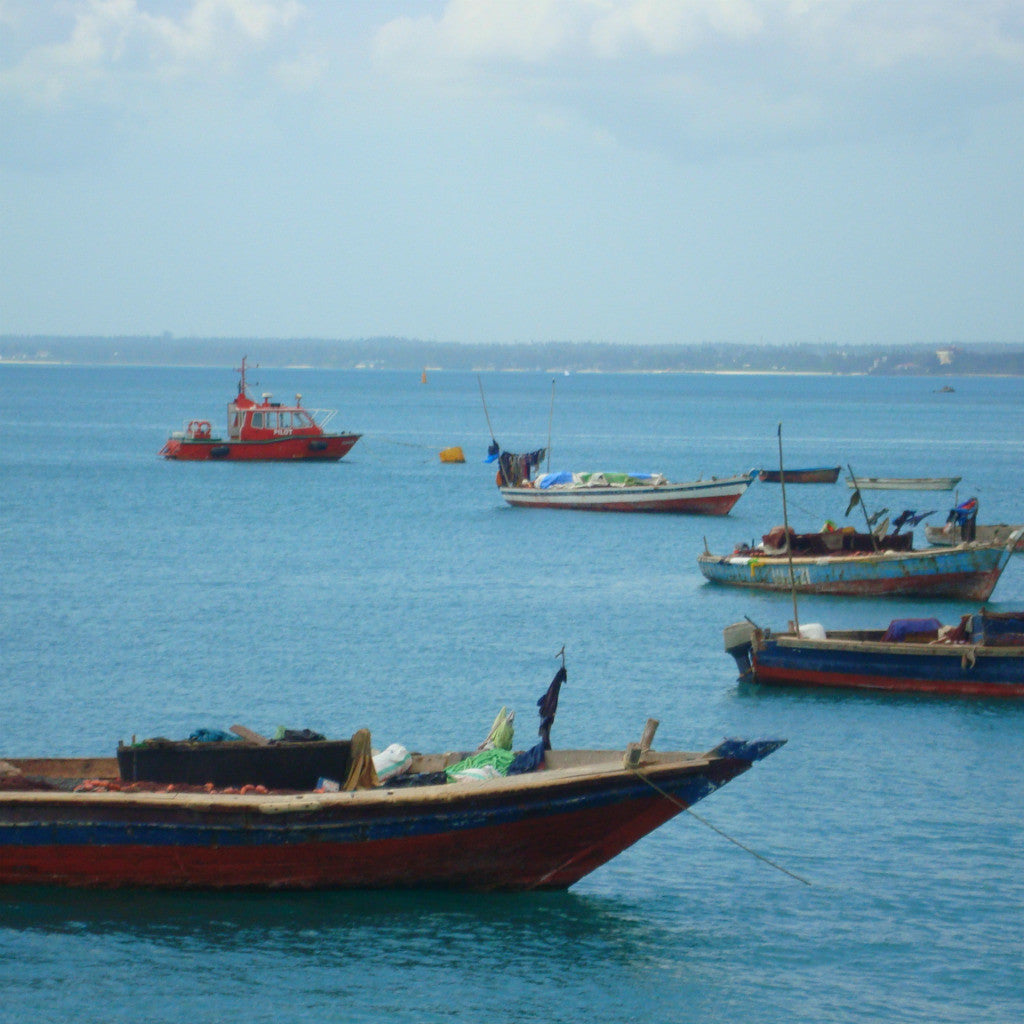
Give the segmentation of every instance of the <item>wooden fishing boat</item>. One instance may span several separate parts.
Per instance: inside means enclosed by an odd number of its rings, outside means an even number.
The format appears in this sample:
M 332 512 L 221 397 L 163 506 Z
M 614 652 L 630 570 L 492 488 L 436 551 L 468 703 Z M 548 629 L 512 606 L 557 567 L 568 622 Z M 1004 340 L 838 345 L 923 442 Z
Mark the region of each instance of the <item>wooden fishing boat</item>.
M 525 456 L 502 453 L 496 478 L 499 491 L 509 505 L 524 508 L 565 509 L 581 511 L 670 513 L 683 514 L 727 515 L 753 482 L 754 472 L 687 482 L 670 482 L 661 474 L 587 473 L 558 472 L 542 474 L 530 480 L 529 467 L 536 452 Z
M 1018 533 L 1019 537 L 1012 549 L 1016 553 L 1024 552 L 1024 524 L 1001 524 L 975 525 L 973 529 L 973 538 L 976 543 L 992 546 L 1006 546 L 1012 533 Z M 963 543 L 965 540 L 963 528 L 954 523 L 947 523 L 941 526 L 925 526 L 925 536 L 929 543 L 936 546 L 951 546 Z
M 863 490 L 934 491 L 948 491 L 953 489 L 962 477 L 892 478 L 866 477 L 846 477 L 847 487 Z
M 822 467 L 784 470 L 785 483 L 792 484 L 835 483 L 838 479 L 841 467 L 836 466 L 832 467 Z M 758 479 L 762 482 L 778 483 L 782 482 L 782 471 L 762 469 L 758 474 Z
M 753 548 L 742 544 L 729 555 L 719 556 L 706 551 L 697 558 L 700 571 L 710 582 L 751 588 L 790 592 L 869 596 L 900 594 L 910 596 L 946 597 L 982 601 L 989 599 L 1011 554 L 1012 546 L 992 547 L 976 543 L 913 550 L 911 534 L 892 533 L 881 538 L 847 529 L 808 534 L 789 533 L 790 545 L 786 544 L 786 531 L 780 526 L 764 536 L 762 545 Z
M 565 671 L 562 667 L 537 705 L 541 723 L 534 746 L 514 754 L 504 708 L 480 753 L 410 754 L 402 749 L 401 774 L 386 774 L 372 754 L 369 731 L 361 729 L 347 742 L 327 741 L 322 756 L 313 753 L 316 741 L 272 743 L 238 726 L 252 741 L 204 742 L 147 741 L 119 746 L 117 758 L 11 758 L 0 762 L 0 884 L 51 884 L 88 887 L 243 888 L 450 888 L 476 890 L 565 889 L 774 751 L 785 740 L 728 740 L 703 753 L 654 751 L 652 743 L 657 722 L 649 720 L 640 741 L 619 750 L 551 750 L 549 733 Z M 336 777 L 312 779 L 313 773 L 327 769 Z
M 422 785 L 394 785 L 335 792 L 190 791 L 160 784 L 158 792 L 122 785 L 115 758 L 10 759 L 5 787 L 0 784 L 0 884 L 51 884 L 102 887 L 330 888 L 437 887 L 482 890 L 565 889 L 771 752 L 783 741 L 728 741 L 705 753 L 641 751 L 635 765 L 623 751 L 547 751 L 539 771 L 478 782 L 438 783 L 437 774 L 463 755 L 415 755 L 411 770 L 431 781 Z
M 988 697 L 1024 697 L 1024 612 L 992 613 L 982 609 L 979 613 L 964 615 L 955 627 L 945 627 L 936 619 L 893 619 L 886 630 L 826 630 L 814 623 L 780 632 L 760 628 L 748 620 L 728 626 L 724 631 L 725 650 L 735 658 L 742 681 L 766 685 L 791 685 L 822 688 L 846 688 Z
M 182 430 L 173 432 L 159 453 L 168 459 L 194 461 L 337 461 L 350 451 L 361 435 L 349 433 L 327 433 L 324 428 L 336 414 L 336 410 L 308 409 L 301 405 L 301 395 L 297 395 L 292 405 L 272 401 L 270 393 L 264 393 L 259 404 L 248 396 L 246 380 L 246 361 L 243 357 L 237 397 L 227 407 L 227 437 L 214 436 L 209 420 L 189 420 Z
M 1012 549 L 1015 553 L 1024 551 L 1024 524 L 1004 524 L 978 525 L 976 521 L 978 512 L 978 502 L 976 497 L 971 497 L 951 509 L 945 522 L 941 527 L 929 526 L 925 528 L 926 539 L 933 545 L 948 546 L 974 541 L 992 546 L 1005 546 L 1009 541 L 1012 534 L 1018 533 L 1019 537 Z

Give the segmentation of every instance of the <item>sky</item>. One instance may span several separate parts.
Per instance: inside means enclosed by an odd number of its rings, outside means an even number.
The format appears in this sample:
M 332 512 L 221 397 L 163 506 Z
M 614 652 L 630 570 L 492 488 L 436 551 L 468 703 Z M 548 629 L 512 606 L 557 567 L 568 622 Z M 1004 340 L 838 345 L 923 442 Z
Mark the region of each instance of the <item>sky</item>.
M 401 337 L 458 342 L 596 341 L 628 344 L 1024 342 L 1024 2 L 1015 0 L 233 0 L 0 0 L 0 334 L 281 338 Z

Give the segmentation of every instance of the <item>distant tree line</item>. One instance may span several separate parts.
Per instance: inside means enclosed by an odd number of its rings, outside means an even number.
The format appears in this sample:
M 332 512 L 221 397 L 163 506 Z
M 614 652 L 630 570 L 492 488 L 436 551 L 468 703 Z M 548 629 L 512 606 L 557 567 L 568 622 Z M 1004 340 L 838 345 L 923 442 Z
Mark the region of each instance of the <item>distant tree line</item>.
M 128 337 L 0 336 L 0 362 L 47 361 L 91 365 L 158 365 L 237 366 L 243 354 L 265 365 L 306 365 L 319 368 L 409 370 L 432 368 L 452 370 L 510 370 L 626 372 L 798 372 L 893 375 L 1024 375 L 1024 345 L 979 342 L 950 345 L 856 345 L 820 344 L 760 345 L 737 343 L 707 343 L 696 345 L 627 345 L 602 342 L 456 343 L 389 337 L 338 340 L 316 339 Z

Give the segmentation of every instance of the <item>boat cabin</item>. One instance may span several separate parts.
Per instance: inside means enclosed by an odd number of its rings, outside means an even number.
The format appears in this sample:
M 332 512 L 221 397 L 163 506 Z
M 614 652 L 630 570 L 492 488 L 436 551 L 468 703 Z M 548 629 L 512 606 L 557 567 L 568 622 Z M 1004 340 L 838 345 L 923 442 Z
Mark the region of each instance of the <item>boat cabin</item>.
M 322 432 L 322 424 L 317 423 L 312 413 L 301 406 L 301 395 L 296 395 L 295 406 L 286 406 L 281 403 L 271 402 L 271 394 L 264 394 L 262 404 L 257 404 L 241 391 L 236 400 L 228 405 L 228 435 L 230 440 L 268 440 L 273 438 L 297 435 L 319 436 Z
M 229 441 L 265 441 L 290 437 L 321 437 L 324 433 L 324 427 L 335 414 L 335 410 L 308 410 L 301 406 L 302 394 L 296 394 L 294 406 L 272 401 L 271 393 L 262 393 L 262 403 L 258 404 L 248 396 L 246 380 L 246 361 L 243 357 L 240 373 L 238 395 L 227 407 L 228 437 Z

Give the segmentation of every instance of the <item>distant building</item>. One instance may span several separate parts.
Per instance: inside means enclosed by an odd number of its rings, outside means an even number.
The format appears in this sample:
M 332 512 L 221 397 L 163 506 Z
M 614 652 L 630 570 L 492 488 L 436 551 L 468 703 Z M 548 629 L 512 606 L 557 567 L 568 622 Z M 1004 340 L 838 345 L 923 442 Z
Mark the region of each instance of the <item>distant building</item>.
M 956 352 L 956 348 L 946 348 L 935 351 L 940 365 L 946 366 L 948 365 L 952 365 Z

